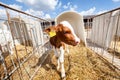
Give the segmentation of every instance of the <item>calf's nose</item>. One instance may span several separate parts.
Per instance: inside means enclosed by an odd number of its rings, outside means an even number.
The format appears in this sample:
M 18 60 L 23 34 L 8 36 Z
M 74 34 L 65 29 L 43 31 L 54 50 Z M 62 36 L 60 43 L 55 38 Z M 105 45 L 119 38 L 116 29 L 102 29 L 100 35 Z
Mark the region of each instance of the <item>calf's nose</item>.
M 76 41 L 77 44 L 81 42 L 77 41 Z
M 80 39 L 78 38 L 77 37 L 75 41 L 77 44 L 80 43 Z

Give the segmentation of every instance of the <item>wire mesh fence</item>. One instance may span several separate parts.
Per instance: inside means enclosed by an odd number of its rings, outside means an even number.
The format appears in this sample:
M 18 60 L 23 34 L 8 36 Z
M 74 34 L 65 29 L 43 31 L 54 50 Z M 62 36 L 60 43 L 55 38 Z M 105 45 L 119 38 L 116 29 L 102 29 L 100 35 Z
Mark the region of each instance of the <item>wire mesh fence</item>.
M 42 26 L 44 26 L 46 27 L 51 25 L 52 24 L 48 21 L 37 17 L 21 11 L 16 9 L 14 9 L 2 3 L 0 3 L 0 11 L 3 13 L 0 13 L 0 79 L 3 80 L 7 79 L 14 80 L 31 80 L 35 75 L 38 70 L 41 66 L 41 65 L 44 61 L 46 57 L 47 56 L 47 51 L 50 50 L 50 46 L 47 40 L 47 38 L 42 31 Z M 46 54 L 46 56 L 41 60 L 41 64 L 39 66 L 35 67 L 36 63 L 43 54 Z M 44 22 L 48 23 L 50 24 L 45 24 L 41 26 L 41 22 L 42 24 Z
M 117 8 L 117 9 L 109 11 L 105 13 L 95 16 L 94 16 L 90 18 L 88 18 L 88 21 L 86 23 L 87 27 L 86 28 L 86 34 L 88 45 L 89 47 L 101 56 L 106 59 L 111 63 L 116 66 L 116 67 L 120 69 L 120 8 Z M 93 19 L 92 23 L 91 20 L 91 19 Z

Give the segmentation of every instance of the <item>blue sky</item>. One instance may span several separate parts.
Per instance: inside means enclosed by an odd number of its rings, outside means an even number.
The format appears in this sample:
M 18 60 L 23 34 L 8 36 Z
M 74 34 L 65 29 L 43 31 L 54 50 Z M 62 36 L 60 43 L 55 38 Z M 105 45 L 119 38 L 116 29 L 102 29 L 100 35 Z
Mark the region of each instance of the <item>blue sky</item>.
M 66 11 L 71 10 L 76 11 L 81 14 L 84 15 L 90 15 L 99 14 L 103 12 L 107 11 L 120 7 L 120 0 L 0 0 L 0 2 L 1 2 L 8 5 L 12 7 L 26 12 L 33 15 L 44 18 L 54 18 L 59 14 L 64 11 Z M 0 11 L 2 11 L 1 9 Z

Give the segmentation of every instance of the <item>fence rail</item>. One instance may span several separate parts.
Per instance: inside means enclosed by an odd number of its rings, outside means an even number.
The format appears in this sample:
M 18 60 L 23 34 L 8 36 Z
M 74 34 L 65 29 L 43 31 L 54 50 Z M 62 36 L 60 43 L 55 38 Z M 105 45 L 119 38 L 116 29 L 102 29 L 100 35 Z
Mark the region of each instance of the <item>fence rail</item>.
M 38 70 L 41 66 L 41 65 L 44 61 L 48 54 L 47 53 L 50 49 L 50 47 L 46 37 L 42 31 L 42 29 L 44 25 L 41 26 L 41 23 L 45 22 L 50 24 L 45 25 L 48 26 L 52 25 L 51 24 L 50 21 L 40 18 L 37 17 L 19 10 L 12 8 L 2 3 L 0 3 L 0 8 L 2 12 L 4 13 L 0 14 L 0 51 L 0 79 L 3 80 L 9 79 L 12 80 L 32 80 Z M 43 54 L 46 54 L 46 57 L 43 58 L 41 62 L 42 63 L 37 66 L 36 64 L 38 63 L 36 63 Z
M 90 21 L 89 23 L 89 19 L 88 21 L 87 24 L 88 22 L 87 26 L 88 25 L 86 29 L 86 35 L 88 43 L 88 46 L 97 53 L 104 58 L 114 65 L 118 68 L 120 69 L 120 8 L 119 8 L 112 10 L 99 15 L 94 16 L 90 18 L 90 19 L 92 18 L 93 19 L 92 26 Z
M 23 11 L 19 10 L 13 8 L 8 6 L 8 5 L 5 4 L 0 2 L 0 6 L 1 6 L 8 9 L 21 13 L 32 17 L 35 18 L 39 19 L 43 21 L 48 21 L 49 23 L 49 21 L 35 16 L 27 13 Z

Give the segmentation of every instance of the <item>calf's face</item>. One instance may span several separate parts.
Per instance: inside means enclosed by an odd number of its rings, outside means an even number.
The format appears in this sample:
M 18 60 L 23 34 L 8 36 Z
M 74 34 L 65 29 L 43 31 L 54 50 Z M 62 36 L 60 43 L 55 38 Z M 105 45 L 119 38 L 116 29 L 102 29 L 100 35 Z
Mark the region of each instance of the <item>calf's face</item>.
M 58 24 L 58 25 L 54 27 L 50 27 L 44 30 L 46 32 L 49 34 L 51 31 L 57 33 L 54 35 L 58 37 L 58 39 L 59 39 L 63 42 L 69 45 L 76 46 L 80 41 L 80 40 L 76 35 L 74 32 L 74 30 L 70 27 L 65 26 L 62 24 Z
M 75 46 L 80 42 L 80 39 L 78 38 L 74 32 L 73 28 L 71 27 L 65 26 L 61 24 L 60 24 L 56 27 L 58 27 L 57 35 L 60 37 L 61 41 L 65 42 L 67 44 Z

